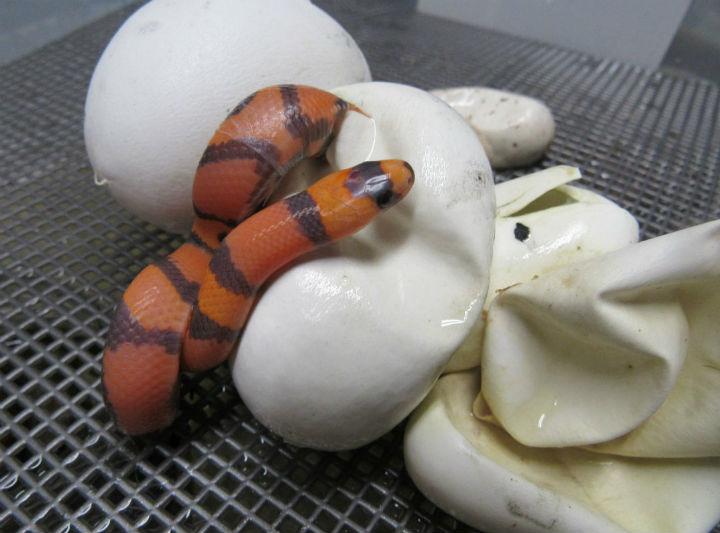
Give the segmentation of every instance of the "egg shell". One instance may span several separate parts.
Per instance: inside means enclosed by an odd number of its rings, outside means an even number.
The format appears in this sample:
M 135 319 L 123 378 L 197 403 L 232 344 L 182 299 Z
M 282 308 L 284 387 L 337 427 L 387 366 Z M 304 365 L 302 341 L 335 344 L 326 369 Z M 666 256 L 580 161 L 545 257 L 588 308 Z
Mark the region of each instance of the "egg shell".
M 306 0 L 209 0 L 205 1 L 153 0 L 134 13 L 120 28 L 105 49 L 94 71 L 86 98 L 84 131 L 87 150 L 98 183 L 107 185 L 115 199 L 132 213 L 169 231 L 182 232 L 189 229 L 193 218 L 191 193 L 195 170 L 202 153 L 214 131 L 231 109 L 252 92 L 269 85 L 284 83 L 304 84 L 326 89 L 371 79 L 369 69 L 362 53 L 349 34 L 332 18 Z
M 496 425 L 472 417 L 471 405 L 480 388 L 479 373 L 474 370 L 445 375 L 413 414 L 406 428 L 404 447 L 405 464 L 413 481 L 430 500 L 459 520 L 487 533 L 512 531 L 553 532 L 606 532 L 627 531 L 708 532 L 720 519 L 720 459 L 665 460 L 621 457 L 594 453 L 578 448 L 541 449 L 520 445 Z
M 405 199 L 352 237 L 313 253 L 273 278 L 260 298 L 245 328 L 233 366 L 233 380 L 247 406 L 263 424 L 295 445 L 334 450 L 354 448 L 370 442 L 395 426 L 423 399 L 449 357 L 475 322 L 487 289 L 493 232 L 494 202 L 492 173 L 481 144 L 468 124 L 455 112 L 425 91 L 392 83 L 367 83 L 343 87 L 334 91 L 372 117 L 349 114 L 329 155 L 337 167 L 349 167 L 365 159 L 399 158 L 408 161 L 415 170 L 415 185 Z
M 549 168 L 496 185 L 495 189 L 497 202 L 494 245 L 488 294 L 484 304 L 486 312 L 495 297 L 510 287 L 523 283 L 568 264 L 598 256 L 638 241 L 638 224 L 629 212 L 597 193 L 566 184 L 581 178 L 579 169 L 563 165 Z M 486 313 L 478 320 L 467 338 L 453 355 L 446 368 L 448 372 L 471 368 L 480 365 Z
M 691 457 L 720 456 L 720 425 L 716 416 L 720 405 L 720 337 L 716 323 L 720 312 L 720 219 L 636 243 L 606 254 L 559 268 L 522 285 L 512 287 L 496 297 L 489 308 L 482 350 L 483 396 L 498 421 L 518 441 L 530 446 L 558 447 L 604 443 L 601 448 L 616 453 L 660 457 Z
M 530 165 L 542 157 L 551 143 L 555 133 L 555 122 L 551 111 L 544 103 L 537 99 L 511 92 L 484 87 L 456 87 L 432 90 L 432 93 L 445 101 L 466 119 L 476 131 L 484 146 L 492 167 L 498 169 Z

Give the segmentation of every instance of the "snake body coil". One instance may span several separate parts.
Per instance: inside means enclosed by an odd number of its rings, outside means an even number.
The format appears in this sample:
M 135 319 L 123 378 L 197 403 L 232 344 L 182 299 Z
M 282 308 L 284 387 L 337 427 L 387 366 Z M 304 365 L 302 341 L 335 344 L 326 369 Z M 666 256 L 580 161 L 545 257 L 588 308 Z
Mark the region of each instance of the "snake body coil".
M 177 417 L 180 369 L 195 371 L 212 368 L 226 359 L 240 333 L 260 287 L 271 274 L 286 263 L 315 248 L 348 236 L 366 225 L 376 214 L 405 197 L 415 179 L 408 163 L 396 160 L 363 163 L 323 178 L 305 190 L 258 211 L 288 169 L 304 158 L 321 155 L 335 134 L 348 109 L 357 109 L 330 93 L 309 87 L 287 85 L 268 87 L 249 96 L 232 111 L 213 136 L 200 161 L 193 186 L 193 203 L 196 216 L 189 240 L 170 255 L 144 268 L 125 291 L 110 325 L 103 360 L 103 383 L 106 400 L 119 428 L 129 434 L 147 433 L 166 427 Z

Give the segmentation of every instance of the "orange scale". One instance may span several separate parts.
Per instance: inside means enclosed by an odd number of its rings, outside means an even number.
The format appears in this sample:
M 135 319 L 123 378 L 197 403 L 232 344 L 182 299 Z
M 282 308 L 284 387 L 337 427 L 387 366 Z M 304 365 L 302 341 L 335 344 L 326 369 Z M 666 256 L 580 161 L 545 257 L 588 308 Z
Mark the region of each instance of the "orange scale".
M 134 279 L 124 294 L 123 298 L 133 317 L 146 329 L 170 329 L 180 331 L 184 330 L 189 306 L 162 272 L 154 265 L 149 265 Z
M 256 160 L 231 160 L 215 163 L 206 164 L 197 171 L 192 194 L 194 204 L 202 212 L 209 213 L 224 219 L 232 219 L 245 209 L 259 183 L 264 177 L 256 173 L 257 165 Z
M 108 400 L 111 404 L 120 429 L 130 434 L 141 434 L 170 424 L 176 416 L 177 392 L 176 386 L 179 372 L 179 359 L 177 355 L 170 355 L 157 345 L 120 344 L 116 350 L 107 350 L 104 355 L 103 364 L 104 383 Z
M 235 310 L 241 309 L 248 305 L 251 298 L 241 294 L 237 294 L 220 285 L 212 272 L 208 271 L 205 276 L 198 295 L 198 307 L 200 311 L 219 324 L 230 329 L 238 329 L 242 324 L 242 319 L 238 319 Z
M 207 251 L 193 244 L 186 243 L 171 254 L 170 258 L 183 275 L 189 281 L 200 282 L 212 256 Z M 226 225 L 217 223 L 218 229 L 227 227 Z
M 314 244 L 300 232 L 294 219 L 283 202 L 279 202 L 266 208 L 247 219 L 226 237 L 225 243 L 229 247 L 233 264 L 236 269 L 241 270 L 250 285 L 258 287 L 276 270 L 293 258 L 314 248 Z
M 187 352 L 183 351 L 182 364 L 183 371 L 195 372 L 207 370 L 211 369 L 220 364 L 226 359 L 235 342 L 220 341 L 212 339 L 198 339 L 187 337 L 184 342 L 184 346 Z

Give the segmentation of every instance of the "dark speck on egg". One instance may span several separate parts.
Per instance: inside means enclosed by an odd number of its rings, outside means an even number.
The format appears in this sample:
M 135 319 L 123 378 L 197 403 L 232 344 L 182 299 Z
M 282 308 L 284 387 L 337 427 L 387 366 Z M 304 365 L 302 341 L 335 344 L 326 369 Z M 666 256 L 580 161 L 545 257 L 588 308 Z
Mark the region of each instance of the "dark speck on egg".
M 517 222 L 514 231 L 514 235 L 517 240 L 523 242 L 529 238 L 530 232 L 530 228 L 521 223 Z

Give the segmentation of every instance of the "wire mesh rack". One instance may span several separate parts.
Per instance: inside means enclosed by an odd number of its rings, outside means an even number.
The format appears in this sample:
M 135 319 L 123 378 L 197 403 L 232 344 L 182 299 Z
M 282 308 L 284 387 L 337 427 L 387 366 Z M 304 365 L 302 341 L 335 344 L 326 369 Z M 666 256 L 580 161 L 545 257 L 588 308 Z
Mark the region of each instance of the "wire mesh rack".
M 119 209 L 106 190 L 94 185 L 82 138 L 84 96 L 92 69 L 114 31 L 137 5 L 106 17 L 0 69 L 0 293 L 0 531 L 137 531 L 240 532 L 269 531 L 357 532 L 361 531 L 462 532 L 471 530 L 434 506 L 417 491 L 404 470 L 401 426 L 371 444 L 353 452 L 327 453 L 291 447 L 257 423 L 236 395 L 227 368 L 183 378 L 183 415 L 172 428 L 153 438 L 130 438 L 115 431 L 103 405 L 100 383 L 101 356 L 110 315 L 124 288 L 144 265 L 171 252 L 182 241 Z M 618 202 L 638 219 L 644 239 L 720 217 L 720 99 L 717 85 L 699 79 L 679 77 L 535 43 L 418 14 L 410 1 L 360 3 L 324 0 L 316 2 L 349 30 L 366 54 L 375 78 L 425 87 L 485 85 L 532 95 L 546 102 L 556 117 L 557 135 L 546 157 L 535 167 L 499 174 L 498 180 L 561 163 L 581 167 L 584 185 Z

